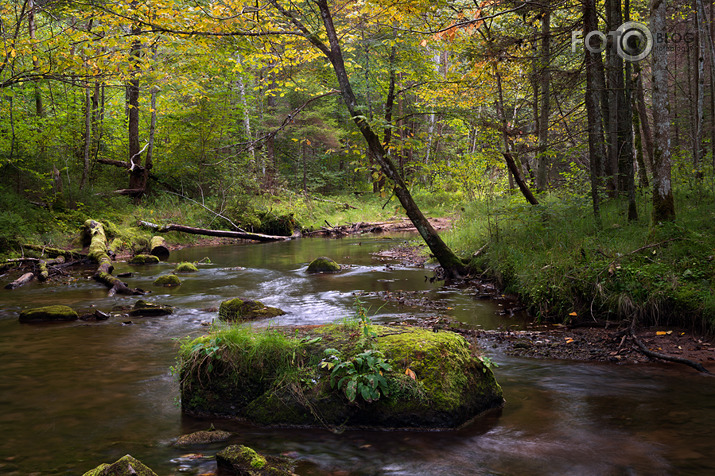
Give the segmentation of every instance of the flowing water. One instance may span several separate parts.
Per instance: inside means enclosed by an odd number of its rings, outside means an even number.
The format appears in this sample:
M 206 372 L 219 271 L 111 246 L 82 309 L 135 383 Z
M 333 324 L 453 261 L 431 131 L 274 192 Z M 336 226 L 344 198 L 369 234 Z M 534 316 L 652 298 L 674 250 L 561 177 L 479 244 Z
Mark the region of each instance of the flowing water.
M 75 475 L 130 453 L 154 469 L 159 475 L 196 474 L 213 470 L 211 462 L 170 446 L 180 434 L 207 428 L 210 424 L 237 432 L 234 441 L 269 454 L 286 454 L 299 460 L 298 474 L 385 475 L 596 475 L 715 474 L 715 379 L 704 377 L 686 368 L 656 365 L 626 366 L 516 359 L 485 349 L 499 366 L 494 370 L 508 402 L 502 411 L 490 413 L 461 430 L 444 432 L 411 432 L 347 431 L 339 435 L 320 429 L 266 429 L 229 421 L 196 419 L 182 416 L 178 403 L 178 384 L 170 372 L 176 352 L 176 338 L 204 333 L 202 324 L 216 317 L 215 307 L 224 299 L 240 296 L 282 308 L 288 313 L 273 322 L 277 324 L 313 324 L 330 322 L 353 313 L 354 293 L 362 292 L 375 322 L 386 322 L 431 316 L 432 311 L 380 301 L 368 294 L 378 291 L 420 290 L 445 302 L 450 309 L 439 311 L 466 323 L 487 328 L 523 325 L 519 319 L 500 316 L 497 304 L 476 300 L 467 292 L 424 280 L 431 271 L 380 262 L 370 254 L 393 245 L 402 238 L 358 237 L 339 240 L 297 240 L 292 242 L 183 249 L 172 254 L 170 262 L 147 268 L 118 264 L 115 272 L 134 271 L 134 276 L 125 280 L 131 285 L 154 290 L 149 299 L 177 307 L 175 315 L 156 318 L 114 318 L 99 323 L 78 322 L 47 325 L 19 325 L 16 315 L 23 308 L 62 303 L 83 311 L 132 304 L 137 297 L 107 297 L 105 289 L 85 276 L 63 285 L 32 285 L 0 295 L 0 475 Z M 176 262 L 199 260 L 208 256 L 212 263 L 201 265 L 199 273 L 184 276 L 182 286 L 170 289 L 152 287 L 154 277 L 170 271 Z M 324 254 L 350 267 L 338 275 L 306 276 L 307 262 Z M 201 449 L 208 457 L 226 444 Z

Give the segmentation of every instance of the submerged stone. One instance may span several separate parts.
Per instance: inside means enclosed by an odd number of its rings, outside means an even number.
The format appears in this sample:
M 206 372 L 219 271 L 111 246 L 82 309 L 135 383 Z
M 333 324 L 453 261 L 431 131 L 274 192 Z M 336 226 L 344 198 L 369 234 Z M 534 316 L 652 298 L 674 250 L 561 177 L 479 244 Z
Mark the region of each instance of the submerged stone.
M 85 473 L 83 476 L 157 476 L 156 473 L 135 458 L 130 455 L 126 455 L 111 465 L 104 463 Z
M 169 287 L 182 285 L 179 277 L 173 274 L 169 274 L 158 277 L 153 284 L 157 286 L 165 286 Z
M 156 256 L 148 254 L 138 254 L 130 259 L 129 264 L 139 265 L 148 264 L 158 264 L 161 260 Z
M 185 273 L 198 272 L 198 268 L 194 263 L 186 262 L 182 262 L 178 264 L 174 270 L 174 272 L 179 273 Z
M 330 258 L 326 257 L 318 257 L 310 263 L 307 269 L 307 273 L 336 273 L 341 270 L 341 266 L 336 262 Z
M 142 300 L 138 300 L 133 307 L 128 313 L 130 316 L 143 317 L 149 317 L 167 315 L 171 315 L 174 311 L 172 307 L 158 304 Z
M 254 450 L 246 446 L 240 445 L 233 445 L 216 454 L 217 468 L 221 474 L 229 474 L 255 476 L 271 475 L 278 476 L 290 476 L 295 474 L 292 471 L 292 465 L 289 461 L 284 459 L 261 455 Z
M 79 317 L 78 313 L 68 306 L 60 305 L 54 305 L 50 306 L 47 306 L 23 310 L 19 316 L 19 322 L 41 322 L 64 321 L 70 321 L 77 320 Z
M 261 301 L 245 300 L 239 298 L 235 298 L 230 300 L 224 301 L 220 304 L 219 311 L 219 319 L 226 321 L 242 321 L 276 317 L 286 313 L 281 309 L 264 305 Z
M 470 350 L 469 343 L 460 335 L 447 331 L 439 332 L 411 327 L 369 326 L 370 337 L 366 337 L 359 326 L 330 325 L 311 328 L 281 347 L 272 340 L 270 351 L 262 354 L 246 348 L 245 339 L 239 352 L 232 351 L 229 335 L 216 334 L 196 339 L 185 347 L 201 353 L 201 357 L 183 354 L 180 367 L 182 410 L 189 414 L 217 414 L 233 416 L 263 425 L 398 428 L 457 428 L 489 409 L 501 407 L 504 402 L 502 390 L 489 367 Z M 340 362 L 353 362 L 354 372 L 332 372 Z M 366 351 L 374 361 L 367 365 Z M 206 358 L 206 348 L 213 349 L 210 357 Z M 377 359 L 388 367 L 376 366 Z M 284 330 L 287 337 L 296 331 Z M 211 369 L 210 378 L 206 378 L 207 368 Z M 345 384 L 337 383 L 345 377 Z

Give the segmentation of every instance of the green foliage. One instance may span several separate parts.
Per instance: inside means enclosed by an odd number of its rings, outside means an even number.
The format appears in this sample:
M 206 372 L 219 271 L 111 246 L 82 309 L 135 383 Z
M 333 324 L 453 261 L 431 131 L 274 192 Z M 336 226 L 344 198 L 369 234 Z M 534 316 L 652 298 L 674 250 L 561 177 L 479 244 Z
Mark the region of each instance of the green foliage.
M 350 402 L 354 402 L 358 396 L 368 403 L 379 400 L 380 396 L 389 396 L 388 383 L 382 372 L 391 372 L 392 368 L 380 351 L 371 349 L 359 353 L 349 360 L 341 361 L 340 352 L 333 348 L 325 350 L 326 358 L 321 362 L 320 367 L 331 371 L 331 384 L 333 388 L 342 389 Z

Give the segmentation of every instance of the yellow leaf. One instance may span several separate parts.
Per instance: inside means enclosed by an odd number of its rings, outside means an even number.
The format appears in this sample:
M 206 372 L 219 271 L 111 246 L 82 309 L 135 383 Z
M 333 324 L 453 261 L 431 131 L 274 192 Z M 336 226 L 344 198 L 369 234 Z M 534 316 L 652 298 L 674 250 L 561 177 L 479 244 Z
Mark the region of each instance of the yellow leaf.
M 425 39 L 419 44 L 423 47 L 426 47 L 428 43 L 428 41 L 429 40 Z
M 572 338 L 565 338 L 566 343 L 569 344 L 573 342 L 575 340 Z
M 656 335 L 661 336 L 667 335 L 667 332 L 665 331 L 658 331 L 657 330 Z
M 569 313 L 569 316 L 576 316 L 578 315 L 577 312 L 573 312 Z
M 416 376 L 415 372 L 408 368 L 404 371 L 406 372 L 404 373 L 414 380 L 416 380 Z

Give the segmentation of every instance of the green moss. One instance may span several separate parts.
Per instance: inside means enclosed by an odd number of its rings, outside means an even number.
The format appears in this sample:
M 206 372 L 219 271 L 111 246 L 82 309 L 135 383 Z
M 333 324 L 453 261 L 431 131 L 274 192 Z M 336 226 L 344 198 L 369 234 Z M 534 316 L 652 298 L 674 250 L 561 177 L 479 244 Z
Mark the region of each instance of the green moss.
M 135 265 L 153 264 L 157 264 L 161 261 L 159 258 L 153 255 L 147 254 L 138 254 L 130 259 L 129 263 Z
M 293 475 L 291 463 L 286 459 L 267 456 L 263 456 L 247 446 L 239 445 L 232 445 L 216 454 L 217 466 L 220 472 L 227 472 L 230 474 L 236 474 L 252 476 L 274 475 L 277 476 L 288 476 Z
M 93 469 L 83 474 L 83 476 L 158 476 L 153 471 L 138 460 L 130 455 L 126 455 L 111 465 L 104 463 Z
M 164 286 L 168 287 L 177 286 L 181 285 L 181 281 L 178 276 L 173 274 L 164 275 L 160 276 L 155 280 L 153 284 L 157 286 Z
M 198 268 L 194 263 L 186 262 L 182 262 L 178 264 L 174 270 L 174 272 L 179 273 L 185 273 L 198 272 Z
M 244 300 L 240 298 L 235 298 L 230 300 L 224 301 L 220 304 L 219 311 L 219 319 L 226 321 L 242 321 L 276 317 L 285 314 L 285 312 L 275 307 L 266 306 L 259 301 L 248 300 Z
M 78 319 L 78 313 L 69 307 L 62 305 L 51 305 L 53 306 L 48 306 L 23 310 L 19 316 L 19 321 L 22 322 L 59 321 L 72 321 Z
M 307 269 L 307 273 L 338 273 L 341 269 L 340 265 L 330 258 L 326 257 L 318 257 L 310 263 Z

